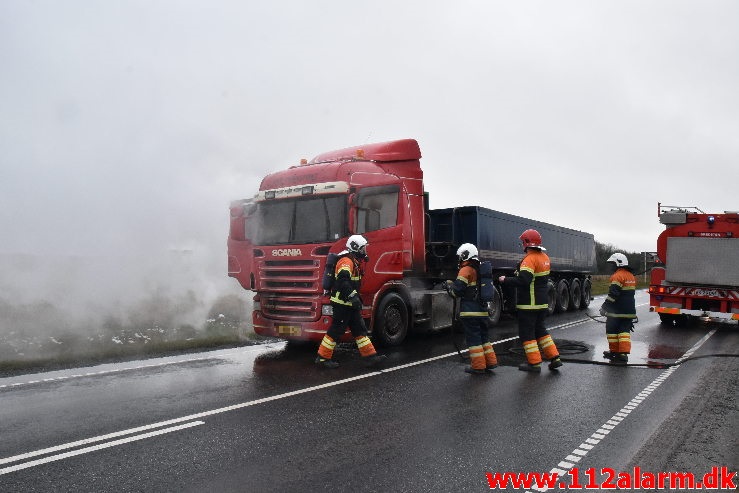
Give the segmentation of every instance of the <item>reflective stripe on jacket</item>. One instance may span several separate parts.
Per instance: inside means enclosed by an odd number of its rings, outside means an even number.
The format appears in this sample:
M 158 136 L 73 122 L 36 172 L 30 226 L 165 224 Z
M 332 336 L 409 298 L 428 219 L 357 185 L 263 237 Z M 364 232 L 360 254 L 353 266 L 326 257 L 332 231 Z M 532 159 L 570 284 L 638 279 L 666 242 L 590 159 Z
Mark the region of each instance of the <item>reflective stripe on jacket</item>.
M 520 310 L 538 310 L 548 308 L 548 283 L 550 271 L 550 260 L 548 256 L 544 251 L 533 248 L 528 248 L 525 255 L 520 264 L 518 272 L 515 277 L 506 276 L 504 283 L 516 286 L 517 290 L 517 303 L 516 308 Z
M 607 317 L 626 318 L 632 319 L 636 318 L 635 301 L 636 278 L 628 268 L 619 267 L 610 279 L 610 284 L 608 294 L 604 303 L 604 307 Z
M 358 294 L 362 274 L 358 264 L 350 254 L 339 259 L 335 268 L 335 284 L 330 301 L 336 303 L 348 306 L 352 306 L 350 299 Z
M 452 283 L 450 294 L 455 297 L 461 299 L 459 316 L 467 318 L 472 317 L 480 318 L 489 316 L 488 312 L 479 301 L 478 296 L 477 270 L 469 260 L 462 263 L 456 279 Z

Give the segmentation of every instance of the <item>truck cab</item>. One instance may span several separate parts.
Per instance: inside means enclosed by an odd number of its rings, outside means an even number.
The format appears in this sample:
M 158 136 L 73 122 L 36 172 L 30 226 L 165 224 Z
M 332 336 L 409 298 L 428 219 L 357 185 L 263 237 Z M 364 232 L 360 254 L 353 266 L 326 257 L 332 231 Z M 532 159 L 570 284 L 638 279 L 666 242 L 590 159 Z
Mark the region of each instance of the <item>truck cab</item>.
M 415 140 L 405 140 L 348 148 L 319 155 L 310 161 L 264 177 L 255 198 L 231 203 L 231 227 L 228 241 L 229 275 L 237 279 L 244 288 L 255 291 L 253 319 L 255 332 L 262 335 L 319 341 L 331 323 L 331 306 L 322 291 L 321 282 L 327 254 L 343 251 L 348 235 L 361 234 L 367 238 L 369 260 L 366 264 L 360 294 L 364 302 L 363 315 L 372 324 L 376 306 L 391 293 L 390 305 L 399 307 L 405 296 L 398 285 L 406 276 L 423 276 L 425 268 L 424 209 L 423 175 L 420 166 L 420 148 Z M 383 310 L 386 343 L 405 338 L 409 321 L 407 309 Z

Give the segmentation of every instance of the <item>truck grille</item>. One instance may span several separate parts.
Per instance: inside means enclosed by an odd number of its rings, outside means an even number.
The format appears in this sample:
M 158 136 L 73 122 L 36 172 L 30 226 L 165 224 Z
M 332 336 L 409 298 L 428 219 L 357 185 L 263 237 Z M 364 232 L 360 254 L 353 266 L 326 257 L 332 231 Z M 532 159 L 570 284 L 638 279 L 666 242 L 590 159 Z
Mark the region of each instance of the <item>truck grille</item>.
M 283 295 L 263 295 L 261 301 L 261 308 L 262 312 L 266 318 L 278 320 L 305 321 L 312 321 L 317 320 L 320 313 L 320 303 L 317 297 L 309 298 L 302 298 Z
M 270 260 L 261 262 L 259 268 L 261 272 L 262 288 L 277 292 L 308 293 L 314 294 L 319 291 L 319 285 L 321 278 L 319 271 L 320 264 L 318 260 Z
M 259 277 L 263 294 L 261 298 L 261 308 L 265 317 L 275 320 L 298 321 L 315 321 L 320 317 L 321 309 L 319 295 L 321 291 L 322 269 L 320 261 L 312 259 L 294 259 L 276 260 L 259 261 L 258 266 L 260 273 Z

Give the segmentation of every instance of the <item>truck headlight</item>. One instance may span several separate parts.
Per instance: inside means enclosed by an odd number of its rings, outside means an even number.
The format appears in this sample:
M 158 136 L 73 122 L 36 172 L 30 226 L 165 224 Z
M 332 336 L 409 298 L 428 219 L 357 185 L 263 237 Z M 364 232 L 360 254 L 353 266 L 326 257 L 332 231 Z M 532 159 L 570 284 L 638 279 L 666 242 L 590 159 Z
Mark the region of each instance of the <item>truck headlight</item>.
M 330 305 L 322 305 L 321 313 L 325 316 L 332 316 L 333 314 L 332 306 Z
M 253 304 L 253 311 L 261 311 L 261 302 L 257 301 L 254 301 Z

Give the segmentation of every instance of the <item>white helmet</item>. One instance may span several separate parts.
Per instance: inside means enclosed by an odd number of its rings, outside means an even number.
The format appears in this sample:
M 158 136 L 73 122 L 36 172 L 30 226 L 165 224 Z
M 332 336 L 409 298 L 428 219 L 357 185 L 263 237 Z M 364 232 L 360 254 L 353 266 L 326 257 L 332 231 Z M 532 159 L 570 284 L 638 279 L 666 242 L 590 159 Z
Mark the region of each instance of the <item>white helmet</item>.
M 478 259 L 478 250 L 475 245 L 469 243 L 465 243 L 460 246 L 457 251 L 457 255 L 460 262 L 472 259 Z
M 617 267 L 624 267 L 628 266 L 628 260 L 626 256 L 624 254 L 620 253 L 613 253 L 607 260 L 607 262 L 613 262 L 615 263 Z
M 346 243 L 346 247 L 349 252 L 353 253 L 362 258 L 367 258 L 366 248 L 368 241 L 361 235 L 353 235 L 348 238 Z

